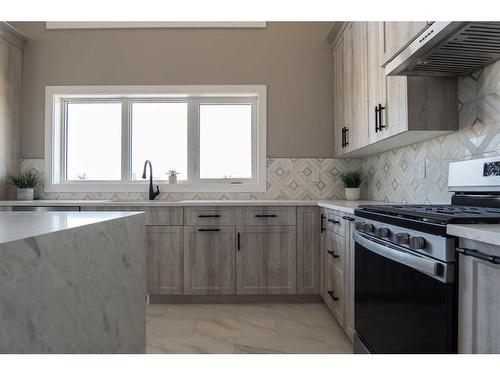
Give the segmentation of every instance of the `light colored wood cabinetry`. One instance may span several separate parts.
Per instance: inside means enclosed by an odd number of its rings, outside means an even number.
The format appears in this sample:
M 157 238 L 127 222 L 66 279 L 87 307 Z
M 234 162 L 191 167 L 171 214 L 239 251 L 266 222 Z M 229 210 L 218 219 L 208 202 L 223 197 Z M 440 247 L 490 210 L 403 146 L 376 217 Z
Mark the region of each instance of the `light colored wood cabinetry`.
M 353 220 L 351 216 L 340 212 L 327 209 L 322 209 L 321 213 L 325 218 L 332 217 L 338 217 L 343 223 L 343 231 L 333 231 L 326 226 L 321 235 L 321 251 L 320 255 L 321 271 L 321 275 L 320 294 L 323 299 L 330 310 L 351 340 L 354 338 L 354 243 L 352 238 Z
M 296 225 L 296 207 L 241 207 L 236 209 L 236 224 L 239 225 Z
M 455 77 L 412 77 L 386 76 L 384 66 L 388 55 L 394 51 L 398 52 L 427 26 L 427 22 L 352 22 L 345 29 L 337 28 L 343 34 L 335 39 L 336 43 L 333 47 L 334 83 L 335 93 L 335 111 L 340 110 L 339 114 L 335 113 L 335 134 L 341 138 L 335 141 L 335 155 L 341 157 L 360 157 L 377 153 L 436 137 L 458 129 L 458 84 Z M 349 144 L 347 147 L 338 147 L 342 142 L 342 127 L 350 128 L 347 136 Z M 338 98 L 341 92 L 345 93 L 342 98 Z M 343 57 L 335 56 L 342 53 Z
M 459 262 L 459 281 L 458 346 L 459 353 L 500 353 L 500 295 L 499 291 L 500 281 L 500 264 L 495 264 L 475 257 L 460 255 Z M 474 241 L 460 239 L 460 246 L 467 248 L 477 250 L 485 254 L 500 257 L 500 247 Z
M 147 226 L 145 235 L 146 243 L 146 268 L 147 290 L 148 294 L 160 294 L 179 295 L 183 294 L 183 226 Z
M 184 232 L 184 294 L 189 295 L 226 295 L 235 293 L 235 226 L 206 227 L 208 226 L 186 226 Z
M 319 294 L 320 282 L 320 216 L 318 207 L 297 207 L 297 238 L 296 242 L 297 264 L 297 294 Z
M 333 66 L 334 88 L 334 101 L 333 105 L 334 111 L 334 147 L 335 155 L 341 155 L 345 146 L 343 140 L 345 123 L 344 118 L 345 106 L 344 101 L 346 97 L 344 79 L 345 74 L 344 71 L 344 42 L 343 38 L 339 38 L 339 39 L 333 48 Z
M 256 225 L 237 226 L 236 279 L 236 293 L 240 295 L 279 294 L 296 294 L 296 227 L 291 225 L 283 226 L 270 225 L 268 226 Z
M 412 21 L 410 22 L 380 22 L 382 28 L 382 32 L 384 40 L 382 47 L 382 61 L 384 65 L 392 59 L 392 58 L 409 44 L 422 32 L 429 26 L 429 22 L 425 21 Z

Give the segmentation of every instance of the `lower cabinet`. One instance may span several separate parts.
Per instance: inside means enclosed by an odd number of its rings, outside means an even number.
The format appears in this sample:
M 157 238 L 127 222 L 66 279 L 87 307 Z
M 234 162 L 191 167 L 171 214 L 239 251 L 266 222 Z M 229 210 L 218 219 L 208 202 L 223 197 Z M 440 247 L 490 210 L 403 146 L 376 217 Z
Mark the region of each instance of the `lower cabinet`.
M 321 252 L 320 256 L 321 266 L 321 281 L 320 294 L 328 307 L 338 322 L 352 341 L 354 337 L 354 242 L 352 238 L 352 234 L 354 226 L 354 222 L 352 217 L 339 212 L 327 209 L 322 209 L 321 213 L 325 222 L 328 217 L 335 217 L 336 221 L 340 221 L 345 230 L 335 232 L 327 226 L 324 227 L 321 237 Z
M 158 294 L 179 295 L 183 294 L 183 226 L 146 226 L 146 267 L 147 289 L 148 294 Z
M 210 227 L 204 226 L 186 226 L 184 232 L 184 294 L 189 295 L 235 295 L 235 226 L 229 226 Z
M 318 207 L 297 207 L 297 243 L 296 247 L 297 257 L 297 294 L 318 294 L 320 289 L 320 216 Z
M 285 226 L 272 225 L 268 226 L 254 225 L 246 225 L 236 227 L 237 237 L 236 266 L 236 293 L 240 295 L 279 294 L 296 294 L 296 226 Z
M 500 295 L 499 291 L 500 281 L 500 264 L 495 264 L 485 259 L 480 259 L 476 257 L 460 255 L 459 260 L 459 289 L 458 302 L 459 306 L 458 317 L 458 353 L 482 353 L 486 354 L 495 353 L 500 353 Z M 478 251 L 486 255 L 500 257 L 500 247 L 474 241 L 460 239 L 460 246 Z

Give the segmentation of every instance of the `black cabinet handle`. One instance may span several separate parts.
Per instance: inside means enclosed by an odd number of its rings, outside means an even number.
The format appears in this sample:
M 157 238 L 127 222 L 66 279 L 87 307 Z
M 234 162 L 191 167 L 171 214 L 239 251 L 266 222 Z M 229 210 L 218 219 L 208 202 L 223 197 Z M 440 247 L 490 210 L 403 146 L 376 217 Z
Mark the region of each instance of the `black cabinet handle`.
M 342 219 L 349 221 L 354 221 L 355 219 L 351 217 L 347 216 L 343 216 Z
M 333 291 L 332 290 L 328 290 L 327 292 L 331 297 L 333 300 L 334 301 L 338 301 L 339 299 L 340 298 L 335 296 Z
M 336 259 L 340 257 L 339 255 L 335 254 L 335 252 L 331 251 L 327 251 L 328 254 L 332 256 L 332 257 Z
M 220 214 L 201 214 L 197 216 L 199 217 L 197 218 L 220 218 Z
M 500 264 L 500 257 L 498 256 L 494 256 L 483 253 L 473 249 L 457 247 L 456 251 L 464 255 L 473 257 L 487 261 L 493 264 Z
M 378 104 L 378 127 L 379 131 L 382 131 L 383 128 L 385 128 L 385 125 L 382 125 L 382 110 L 383 110 L 386 108 L 380 104 Z
M 345 146 L 347 146 L 349 145 L 349 128 L 346 127 L 345 130 L 345 142 L 344 140 Z
M 328 222 L 335 224 L 340 224 L 340 221 L 339 221 L 332 219 L 328 219 Z
M 274 214 L 256 214 L 255 217 L 258 218 L 273 218 L 278 217 L 278 215 Z
M 220 229 L 198 229 L 199 232 L 220 232 Z
M 342 130 L 342 138 L 341 142 L 342 144 L 342 148 L 346 147 L 345 146 L 345 129 L 347 128 L 343 127 Z
M 237 250 L 240 251 L 241 247 L 240 233 L 238 231 L 237 236 Z
M 326 228 L 324 226 L 324 219 L 327 217 L 323 214 L 321 214 L 320 227 L 320 233 L 323 233 L 324 232 Z
M 378 122 L 379 117 L 378 114 L 379 111 L 378 106 L 375 106 L 375 132 L 377 133 L 379 131 Z

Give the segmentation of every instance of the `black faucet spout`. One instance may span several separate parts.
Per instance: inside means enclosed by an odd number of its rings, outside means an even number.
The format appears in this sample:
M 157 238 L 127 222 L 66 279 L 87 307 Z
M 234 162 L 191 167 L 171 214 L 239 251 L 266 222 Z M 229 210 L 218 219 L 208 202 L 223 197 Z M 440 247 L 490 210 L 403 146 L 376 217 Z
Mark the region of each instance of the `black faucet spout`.
M 156 185 L 156 190 L 154 189 L 153 184 L 153 173 L 152 164 L 149 160 L 145 160 L 142 178 L 146 180 L 146 175 L 148 165 L 149 167 L 150 176 L 149 187 L 149 200 L 154 200 L 160 193 L 159 187 L 160 186 Z

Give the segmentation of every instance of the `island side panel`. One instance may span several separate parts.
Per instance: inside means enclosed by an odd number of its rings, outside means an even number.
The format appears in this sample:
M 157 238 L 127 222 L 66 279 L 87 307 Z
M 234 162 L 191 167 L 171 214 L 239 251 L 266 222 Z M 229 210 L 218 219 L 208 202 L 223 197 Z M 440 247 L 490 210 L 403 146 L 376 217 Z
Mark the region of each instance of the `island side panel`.
M 0 245 L 0 352 L 5 353 L 146 353 L 145 291 L 144 214 L 139 214 L 11 242 Z

